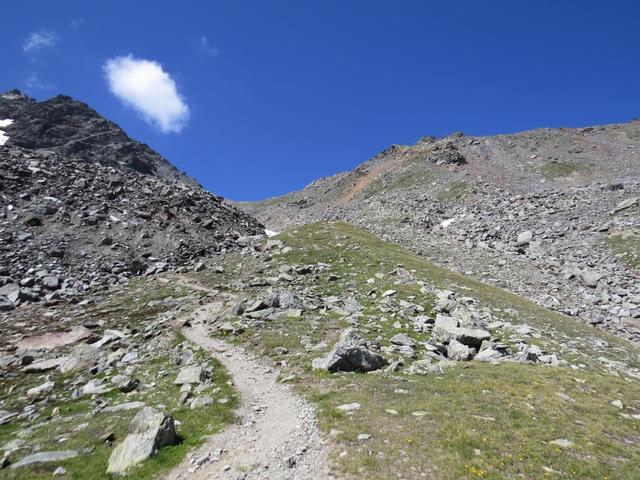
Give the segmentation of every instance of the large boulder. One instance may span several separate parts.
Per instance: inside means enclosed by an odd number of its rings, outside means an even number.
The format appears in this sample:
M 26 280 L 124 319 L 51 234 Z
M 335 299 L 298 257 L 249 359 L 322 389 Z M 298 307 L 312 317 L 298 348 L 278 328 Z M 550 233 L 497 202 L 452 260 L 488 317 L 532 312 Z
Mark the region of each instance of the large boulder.
M 377 370 L 386 365 L 386 360 L 380 355 L 368 349 L 365 343 L 357 334 L 354 329 L 349 328 L 342 333 L 339 340 L 333 349 L 323 358 L 318 358 L 313 361 L 313 368 L 326 370 L 330 372 L 344 371 L 353 372 L 353 371 L 366 372 Z
M 36 350 L 41 349 L 48 350 L 67 345 L 73 344 L 91 337 L 93 335 L 92 331 L 83 326 L 77 326 L 68 331 L 58 331 L 36 336 L 26 338 L 16 343 L 17 350 Z
M 201 383 L 206 380 L 207 376 L 207 371 L 201 366 L 191 366 L 187 367 L 183 367 L 179 372 L 177 377 L 174 381 L 174 384 L 180 385 L 187 384 L 197 384 Z
M 465 345 L 454 339 L 452 339 L 449 344 L 447 348 L 447 356 L 450 360 L 459 361 L 467 361 L 471 360 L 474 356 L 475 350 Z
M 122 443 L 116 446 L 109 459 L 107 473 L 118 474 L 123 474 L 131 467 L 143 461 L 156 454 L 158 450 L 164 446 L 177 443 L 178 437 L 176 433 L 172 416 L 161 412 L 151 407 L 145 407 L 135 415 L 130 425 L 129 434 Z
M 278 299 L 277 303 L 277 307 L 284 309 L 297 309 L 302 308 L 302 304 L 297 296 L 293 292 L 289 291 L 283 291 L 278 294 L 277 299 Z
M 489 340 L 491 336 L 490 332 L 482 329 L 464 328 L 459 328 L 455 329 L 454 336 L 457 341 L 465 345 L 472 347 L 480 347 L 483 341 Z
M 13 310 L 14 308 L 14 303 L 7 298 L 6 296 L 0 295 L 0 311 L 6 311 Z
M 529 231 L 524 231 L 520 233 L 519 232 L 516 243 L 517 246 L 521 246 L 528 245 L 532 240 L 533 236 L 533 232 Z
M 441 314 L 438 314 L 435 321 L 432 332 L 432 337 L 433 339 L 443 343 L 448 343 L 451 339 L 455 338 L 455 334 L 458 327 L 458 320 L 453 317 Z

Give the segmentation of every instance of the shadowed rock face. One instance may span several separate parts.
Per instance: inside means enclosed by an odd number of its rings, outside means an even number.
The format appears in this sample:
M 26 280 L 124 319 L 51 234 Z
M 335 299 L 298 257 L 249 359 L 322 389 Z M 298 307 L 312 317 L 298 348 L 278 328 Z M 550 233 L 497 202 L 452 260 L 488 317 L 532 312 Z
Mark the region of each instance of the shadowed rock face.
M 145 145 L 130 139 L 118 126 L 104 119 L 86 105 L 62 95 L 39 103 L 17 91 L 0 94 L 0 120 L 12 119 L 13 123 L 2 128 L 9 140 L 0 147 L 0 311 L 9 311 L 22 303 L 59 300 L 80 294 L 90 288 L 126 282 L 129 276 L 157 273 L 200 257 L 238 248 L 239 238 L 263 233 L 262 227 L 256 220 L 200 186 L 196 181 L 179 172 L 166 160 Z
M 168 161 L 145 144 L 132 139 L 116 124 L 104 118 L 87 105 L 68 96 L 60 95 L 45 101 L 38 102 L 16 90 L 0 93 L 0 119 L 9 118 L 14 120 L 13 124 L 3 128 L 9 138 L 7 146 L 12 145 L 30 149 L 44 149 L 53 151 L 67 158 L 99 163 L 103 165 L 129 169 L 147 175 L 154 175 L 165 179 L 178 181 L 191 185 L 197 185 L 196 181 L 178 170 Z

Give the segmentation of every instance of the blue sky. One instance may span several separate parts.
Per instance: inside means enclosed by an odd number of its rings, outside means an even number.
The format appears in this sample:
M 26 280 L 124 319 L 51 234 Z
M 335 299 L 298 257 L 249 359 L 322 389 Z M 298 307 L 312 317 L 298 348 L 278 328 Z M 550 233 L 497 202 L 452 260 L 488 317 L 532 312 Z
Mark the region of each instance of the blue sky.
M 627 121 L 640 115 L 640 1 L 375 1 L 326 0 L 156 2 L 114 1 L 23 1 L 4 3 L 0 23 L 0 90 L 18 88 L 41 100 L 62 92 L 82 100 L 124 128 L 131 136 L 154 148 L 214 192 L 238 200 L 265 198 L 301 188 L 318 177 L 348 170 L 393 143 L 413 143 L 423 135 L 441 136 L 456 131 L 479 135 L 502 133 L 541 127 L 577 126 Z M 128 64 L 148 69 L 154 88 L 139 88 L 133 101 L 130 96 L 140 70 L 125 69 Z M 106 79 L 107 64 L 111 66 L 112 84 Z

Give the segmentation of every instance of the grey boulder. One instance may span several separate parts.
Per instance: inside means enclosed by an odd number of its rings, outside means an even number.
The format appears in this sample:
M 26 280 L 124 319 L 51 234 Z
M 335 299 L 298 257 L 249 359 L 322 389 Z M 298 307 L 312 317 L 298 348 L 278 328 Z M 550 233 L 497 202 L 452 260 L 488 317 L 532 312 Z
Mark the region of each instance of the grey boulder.
M 37 464 L 45 463 L 62 461 L 74 458 L 78 456 L 78 452 L 74 450 L 65 450 L 63 451 L 59 451 L 39 452 L 23 458 L 11 466 L 11 469 L 15 469 L 26 466 Z
M 458 327 L 458 320 L 453 317 L 441 314 L 438 314 L 433 327 L 432 336 L 433 339 L 443 343 L 447 343 L 453 338 L 455 338 L 455 334 Z
M 491 335 L 488 331 L 480 329 L 464 328 L 456 328 L 454 335 L 456 340 L 461 343 L 468 346 L 473 347 L 480 347 L 483 341 L 490 339 Z
M 330 372 L 344 371 L 353 372 L 351 371 L 367 372 L 377 370 L 386 365 L 386 360 L 380 355 L 368 349 L 362 340 L 353 329 L 349 328 L 344 331 L 335 347 L 323 358 L 318 358 L 313 361 L 313 368 L 326 370 Z
M 6 296 L 0 296 L 0 311 L 7 311 L 11 310 L 15 307 L 14 306 L 13 302 L 9 300 Z
M 174 384 L 180 385 L 187 384 L 193 384 L 200 383 L 206 379 L 206 372 L 202 366 L 191 366 L 189 367 L 185 367 L 180 370 Z
M 452 360 L 457 361 L 468 361 L 472 359 L 475 353 L 473 349 L 465 345 L 454 339 L 452 339 L 449 344 L 447 348 L 447 357 Z
M 178 439 L 175 429 L 174 421 L 172 416 L 158 411 L 151 407 L 145 407 L 134 416 L 129 428 L 129 434 L 121 443 L 116 446 L 109 459 L 107 473 L 118 474 L 123 474 L 131 467 L 149 458 L 157 453 L 161 447 L 176 444 Z

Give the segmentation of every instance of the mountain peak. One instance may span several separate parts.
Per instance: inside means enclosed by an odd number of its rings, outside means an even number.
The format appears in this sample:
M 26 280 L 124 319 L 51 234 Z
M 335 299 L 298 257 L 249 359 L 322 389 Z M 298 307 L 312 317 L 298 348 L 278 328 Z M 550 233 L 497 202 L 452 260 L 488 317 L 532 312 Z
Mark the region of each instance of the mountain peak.
M 162 156 L 146 145 L 130 138 L 119 126 L 103 117 L 88 105 L 70 96 L 61 94 L 44 101 L 39 102 L 25 95 L 16 88 L 0 95 L 0 118 L 12 119 L 13 123 L 4 129 L 8 138 L 6 145 L 36 150 L 42 149 L 55 152 L 67 158 L 99 163 L 105 165 L 132 170 L 143 174 L 156 176 L 190 185 L 197 185 L 196 181 L 180 171 Z

